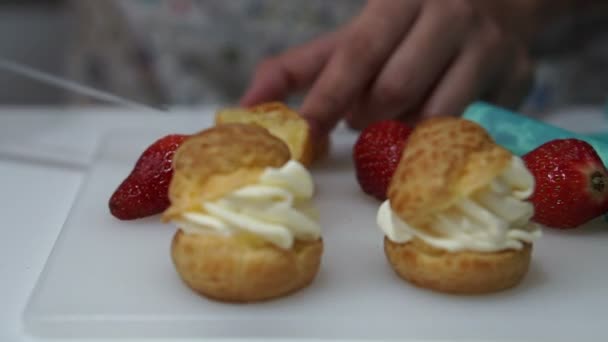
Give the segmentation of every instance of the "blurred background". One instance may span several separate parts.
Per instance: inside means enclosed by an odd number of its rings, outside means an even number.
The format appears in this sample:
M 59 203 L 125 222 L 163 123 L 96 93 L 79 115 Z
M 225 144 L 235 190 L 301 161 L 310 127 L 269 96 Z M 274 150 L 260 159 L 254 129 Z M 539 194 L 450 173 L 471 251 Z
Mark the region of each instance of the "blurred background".
M 191 105 L 229 103 L 236 101 L 246 85 L 256 64 L 266 56 L 275 54 L 338 27 L 356 14 L 366 0 L 268 0 L 0 0 L 0 58 L 11 60 L 39 70 L 146 104 Z M 531 112 L 546 112 L 565 105 L 583 105 L 606 106 L 608 98 L 608 22 L 605 12 L 593 12 L 556 26 L 536 47 L 536 53 L 543 56 L 536 70 L 535 84 L 522 111 Z M 97 103 L 93 99 L 62 90 L 0 69 L 0 105 L 45 105 Z
M 0 0 L 0 57 L 20 61 L 38 69 L 62 76 L 66 75 L 65 64 L 73 22 L 64 0 Z M 0 72 L 0 104 L 58 104 L 66 101 L 66 94 L 62 91 L 7 72 Z
M 225 1 L 197 0 L 0 0 L 0 58 L 16 61 L 23 65 L 146 104 L 193 105 L 235 102 L 242 93 L 257 63 L 266 56 L 276 54 L 294 45 L 305 42 L 342 24 L 357 13 L 364 0 L 343 0 L 332 2 L 321 0 L 273 0 L 269 1 L 251 0 Z M 93 99 L 64 91 L 0 70 L 0 104 L 55 104 L 59 103 L 82 104 L 95 103 Z

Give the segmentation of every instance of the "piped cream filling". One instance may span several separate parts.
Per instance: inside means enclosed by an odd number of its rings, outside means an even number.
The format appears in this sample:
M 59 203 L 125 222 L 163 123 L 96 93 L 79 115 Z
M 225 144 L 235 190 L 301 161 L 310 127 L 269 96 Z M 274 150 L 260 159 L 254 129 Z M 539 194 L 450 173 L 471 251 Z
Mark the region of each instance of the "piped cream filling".
M 526 201 L 533 192 L 535 184 L 532 174 L 527 170 L 521 158 L 514 156 L 508 168 L 488 185 L 475 193 L 471 197 L 463 199 L 447 210 L 435 215 L 431 227 L 434 234 L 430 234 L 410 225 L 402 220 L 392 211 L 389 199 L 380 206 L 377 217 L 377 223 L 386 236 L 392 241 L 398 243 L 405 243 L 416 237 L 432 246 L 452 252 L 467 250 L 483 252 L 494 252 L 507 249 L 521 249 L 525 243 L 530 243 L 539 238 L 542 234 L 540 226 L 530 221 L 535 212 L 532 204 Z
M 291 160 L 281 168 L 267 168 L 262 174 L 258 183 L 243 187 L 234 191 L 215 201 L 202 203 L 203 212 L 186 212 L 173 221 L 187 234 L 201 234 L 210 233 L 233 234 L 242 232 L 254 235 L 285 249 L 291 248 L 296 239 L 307 241 L 319 239 L 321 231 L 316 211 L 312 204 L 314 189 L 312 177 L 306 168 L 295 160 Z

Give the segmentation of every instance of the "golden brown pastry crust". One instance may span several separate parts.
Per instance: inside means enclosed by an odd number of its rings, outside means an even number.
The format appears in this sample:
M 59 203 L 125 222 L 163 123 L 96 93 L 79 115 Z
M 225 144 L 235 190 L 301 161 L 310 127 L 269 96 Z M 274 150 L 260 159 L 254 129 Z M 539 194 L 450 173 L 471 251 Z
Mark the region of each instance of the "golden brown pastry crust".
M 247 108 L 229 108 L 218 111 L 215 120 L 217 125 L 232 123 L 255 124 L 263 127 L 269 130 L 269 132 L 282 140 L 288 145 L 293 159 L 297 160 L 306 166 L 309 166 L 315 158 L 314 154 L 311 130 L 307 122 L 299 114 L 280 102 L 270 102 Z
M 171 247 L 172 260 L 181 278 L 190 288 L 203 295 L 213 299 L 231 302 L 249 302 L 266 300 L 286 295 L 308 286 L 314 279 L 320 266 L 323 249 L 322 239 L 310 242 L 296 241 L 292 249 L 284 250 L 268 243 L 251 241 L 233 236 L 224 236 L 217 234 L 186 234 L 179 229 L 174 236 Z
M 484 253 L 467 251 L 452 253 L 431 246 L 418 239 L 402 244 L 395 243 L 385 237 L 384 244 L 385 254 L 396 273 L 402 278 L 418 286 L 442 292 L 457 294 L 481 294 L 508 289 L 518 284 L 526 274 L 530 264 L 532 245 L 527 243 L 521 250 L 508 250 L 492 253 Z
M 174 174 L 169 189 L 170 206 L 163 214 L 162 219 L 166 222 L 187 211 L 201 210 L 200 205 L 203 201 L 208 201 L 216 199 L 237 188 L 254 182 L 265 167 L 282 167 L 290 158 L 290 152 L 284 142 L 273 136 L 265 129 L 258 126 L 242 124 L 227 124 L 205 130 L 188 138 L 177 150 L 173 160 Z M 230 175 L 236 172 L 244 172 L 240 177 L 230 177 L 230 186 L 207 186 L 223 175 Z
M 510 152 L 497 145 L 483 128 L 474 122 L 454 117 L 436 117 L 420 123 L 408 138 L 408 142 L 388 189 L 388 195 L 393 211 L 403 220 L 420 229 L 426 230 L 431 222 L 433 214 L 445 210 L 456 202 L 488 184 L 506 168 L 512 157 Z M 428 230 L 429 235 L 434 233 Z

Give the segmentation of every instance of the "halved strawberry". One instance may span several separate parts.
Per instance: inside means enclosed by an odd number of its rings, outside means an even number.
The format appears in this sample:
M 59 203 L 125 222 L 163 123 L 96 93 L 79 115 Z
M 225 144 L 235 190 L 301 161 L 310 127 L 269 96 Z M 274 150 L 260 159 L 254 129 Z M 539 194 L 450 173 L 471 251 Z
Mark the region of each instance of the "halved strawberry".
M 546 143 L 525 155 L 523 159 L 536 180 L 536 184 L 534 193 L 530 200 L 534 204 L 535 212 L 533 220 L 551 228 L 569 229 L 578 227 L 587 222 L 608 212 L 608 172 L 601 159 L 591 145 L 583 141 L 575 139 L 558 139 Z
M 356 175 L 359 184 L 364 192 L 380 200 L 385 200 L 388 187 L 399 162 L 401 155 L 412 129 L 406 125 L 398 121 L 392 120 L 384 120 L 369 126 L 363 130 L 354 146 L 353 153 Z

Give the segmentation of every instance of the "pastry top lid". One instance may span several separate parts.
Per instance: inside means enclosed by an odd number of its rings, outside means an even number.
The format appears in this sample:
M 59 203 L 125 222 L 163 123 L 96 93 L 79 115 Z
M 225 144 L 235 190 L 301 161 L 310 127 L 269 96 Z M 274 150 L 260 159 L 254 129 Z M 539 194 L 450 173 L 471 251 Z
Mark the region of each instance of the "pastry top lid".
M 488 184 L 508 166 L 512 156 L 510 152 L 495 143 L 488 133 L 479 125 L 471 121 L 453 117 L 439 117 L 425 120 L 416 127 L 408 139 L 406 147 L 388 189 L 388 196 L 393 210 L 402 220 L 422 229 L 429 226 L 433 215 L 449 208 L 463 197 L 467 197 L 477 190 Z
M 218 198 L 238 188 L 255 182 L 263 170 L 269 167 L 282 167 L 290 158 L 290 151 L 284 142 L 270 134 L 266 129 L 254 125 L 238 124 L 225 124 L 208 129 L 191 136 L 178 148 L 173 160 L 174 174 L 169 189 L 170 206 L 163 215 L 163 220 L 167 221 L 179 214 L 197 208 L 204 201 L 210 201 Z

